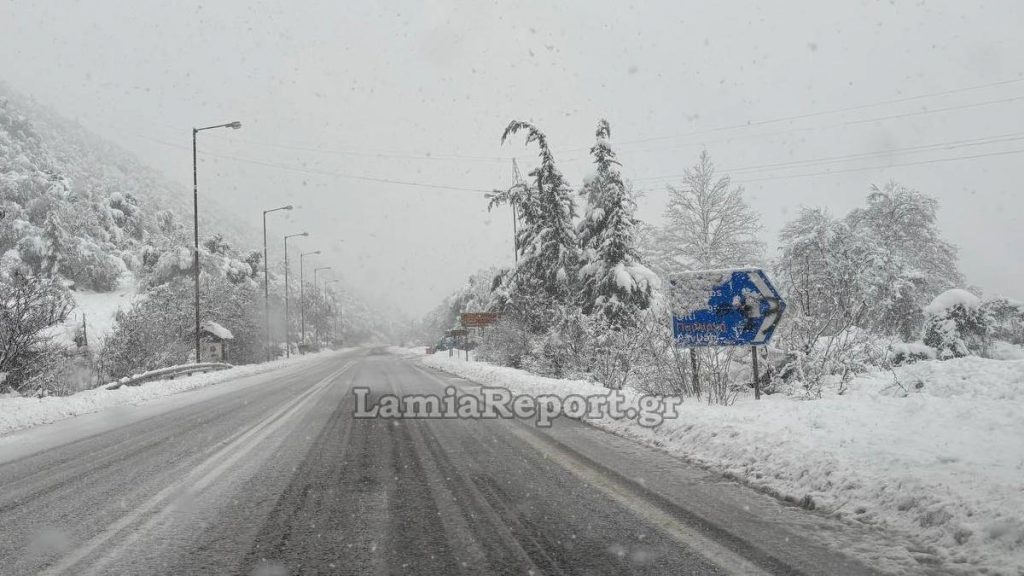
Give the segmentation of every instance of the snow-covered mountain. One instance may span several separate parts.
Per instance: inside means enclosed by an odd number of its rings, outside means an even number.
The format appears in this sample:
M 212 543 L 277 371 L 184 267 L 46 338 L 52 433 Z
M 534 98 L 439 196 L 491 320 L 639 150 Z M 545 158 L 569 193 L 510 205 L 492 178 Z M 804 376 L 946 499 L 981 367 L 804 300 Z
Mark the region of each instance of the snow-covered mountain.
M 184 285 L 192 273 L 191 191 L 174 183 L 123 150 L 0 84 L 0 284 L 12 285 L 16 278 L 50 278 L 67 288 L 73 307 L 63 327 L 55 326 L 45 332 L 50 340 L 68 347 L 81 347 L 86 340 L 94 354 L 117 328 L 117 313 L 126 313 L 159 289 L 180 299 L 172 308 L 189 308 Z M 211 301 L 204 313 L 219 321 L 235 320 L 250 343 L 237 345 L 248 352 L 238 359 L 251 361 L 262 357 L 262 254 L 259 231 L 232 217 L 233 210 L 216 209 L 216 199 L 206 200 L 214 206 L 201 215 L 200 268 L 207 282 L 219 283 L 222 303 Z M 346 341 L 388 341 L 396 323 L 351 289 L 356 279 L 340 278 L 343 288 L 329 300 L 342 303 Z M 122 359 L 148 366 L 179 360 L 180 353 L 147 358 L 145 352 Z M 272 307 L 277 308 L 283 288 L 278 269 L 271 268 Z M 154 336 L 153 346 L 166 350 L 166 339 L 174 334 L 165 333 Z M 283 312 L 270 328 L 283 339 Z M 184 343 L 187 325 L 184 314 L 175 325 Z M 120 341 L 130 348 L 136 335 L 121 334 Z M 333 308 L 323 303 L 322 313 Z

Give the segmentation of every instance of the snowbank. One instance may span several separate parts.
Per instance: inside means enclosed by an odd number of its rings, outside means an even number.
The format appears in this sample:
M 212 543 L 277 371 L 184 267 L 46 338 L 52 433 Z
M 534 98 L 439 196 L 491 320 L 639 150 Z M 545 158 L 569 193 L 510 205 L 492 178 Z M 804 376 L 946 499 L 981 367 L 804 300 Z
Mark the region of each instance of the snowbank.
M 241 366 L 226 370 L 167 380 L 154 381 L 137 386 L 125 386 L 112 391 L 101 388 L 84 391 L 70 396 L 37 398 L 12 395 L 0 396 L 0 435 L 37 425 L 45 424 L 115 406 L 140 404 L 150 400 L 227 381 L 236 378 L 258 374 L 323 357 L 335 352 L 326 351 L 265 363 Z
M 71 292 L 76 304 L 65 325 L 71 336 L 78 327 L 85 323 L 89 343 L 93 346 L 99 346 L 113 329 L 117 312 L 123 309 L 129 309 L 136 295 L 135 281 L 131 274 L 124 274 L 119 278 L 117 290 L 109 292 L 98 292 L 83 290 Z
M 651 430 L 625 420 L 591 420 L 593 425 L 630 437 L 732 476 L 762 490 L 852 521 L 882 526 L 905 535 L 925 548 L 910 553 L 943 558 L 942 571 L 975 573 L 984 569 L 1010 575 L 1024 571 L 1024 361 L 999 361 L 970 357 L 942 362 L 924 361 L 886 373 L 869 374 L 854 381 L 846 394 L 808 402 L 775 394 L 758 402 L 746 397 L 729 407 L 684 403 L 679 417 Z M 437 354 L 423 357 L 424 364 L 488 385 L 500 385 L 522 393 L 595 394 L 604 389 L 588 382 L 544 378 L 526 372 Z
M 965 290 L 956 288 L 945 291 L 934 298 L 923 310 L 926 316 L 935 316 L 940 315 L 945 311 L 957 305 L 960 305 L 967 309 L 978 309 L 981 305 L 981 299 L 977 296 Z

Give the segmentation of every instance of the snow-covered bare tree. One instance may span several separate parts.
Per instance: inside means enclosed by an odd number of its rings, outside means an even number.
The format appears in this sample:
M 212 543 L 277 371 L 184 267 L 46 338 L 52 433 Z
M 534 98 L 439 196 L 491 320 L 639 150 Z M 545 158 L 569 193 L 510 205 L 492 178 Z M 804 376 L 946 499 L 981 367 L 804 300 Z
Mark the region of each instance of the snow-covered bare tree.
M 686 170 L 679 185 L 668 187 L 669 199 L 665 214 L 665 225 L 656 233 L 653 244 L 648 240 L 653 267 L 664 276 L 686 270 L 714 269 L 758 263 L 764 249 L 758 237 L 760 225 L 757 215 L 744 200 L 742 187 L 733 186 L 728 176 L 718 176 L 708 153 L 703 151 L 696 165 Z M 690 372 L 690 358 L 695 358 L 701 383 L 694 387 L 694 393 L 704 396 L 709 402 L 728 403 L 732 397 L 728 392 L 733 375 L 730 370 L 734 354 L 732 349 L 701 348 L 684 355 L 673 353 L 670 364 L 677 373 Z
M 956 248 L 942 238 L 937 226 L 938 201 L 933 198 L 895 182 L 891 181 L 881 187 L 873 186 L 867 200 L 867 207 L 852 211 L 846 219 L 851 228 L 866 229 L 866 235 L 877 244 L 880 257 L 871 273 L 876 287 L 869 327 L 880 333 L 897 335 L 907 340 L 912 340 L 924 320 L 921 310 L 935 296 L 945 290 L 962 284 L 963 280 L 958 268 Z
M 4 385 L 17 389 L 26 384 L 40 367 L 40 360 L 55 353 L 45 330 L 64 321 L 73 307 L 73 302 L 67 290 L 56 279 L 25 275 L 17 273 L 9 281 L 0 279 L 0 374 L 5 374 Z
M 595 143 L 591 150 L 596 170 L 595 174 L 587 178 L 581 191 L 586 201 L 585 215 L 577 227 L 583 262 L 580 272 L 583 314 L 600 314 L 615 328 L 633 325 L 635 312 L 648 308 L 657 277 L 641 263 L 637 245 L 638 222 L 635 217 L 636 203 L 623 181 L 619 171 L 619 163 L 609 143 L 610 128 L 606 119 L 598 122 Z
M 749 264 L 759 261 L 764 248 L 758 237 L 761 227 L 757 215 L 744 200 L 742 187 L 733 186 L 728 176 L 718 176 L 708 153 L 703 151 L 696 165 L 688 169 L 679 186 L 668 186 L 669 200 L 665 215 L 666 223 L 661 232 L 658 244 L 660 248 L 656 255 L 658 268 L 671 272 L 698 269 L 710 269 Z
M 778 343 L 790 353 L 792 361 L 789 372 L 802 382 L 810 396 L 819 396 L 823 379 L 832 374 L 841 374 L 844 380 L 863 368 L 864 335 L 863 327 L 879 289 L 874 277 L 883 257 L 880 246 L 866 227 L 853 226 L 845 219 L 837 219 L 824 210 L 804 208 L 795 219 L 784 226 L 779 236 L 781 254 L 775 265 L 776 279 L 789 304 L 786 320 L 780 329 Z

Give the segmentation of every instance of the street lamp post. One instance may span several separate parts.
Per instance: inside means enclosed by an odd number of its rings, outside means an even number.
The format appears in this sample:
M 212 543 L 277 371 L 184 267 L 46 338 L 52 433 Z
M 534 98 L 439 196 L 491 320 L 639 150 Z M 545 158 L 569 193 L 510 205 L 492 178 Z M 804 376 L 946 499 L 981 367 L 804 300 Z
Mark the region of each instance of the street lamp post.
M 303 261 L 306 256 L 315 255 L 320 255 L 320 250 L 300 254 L 300 314 L 301 336 L 300 351 L 302 350 L 301 346 L 305 344 L 305 319 L 304 312 L 305 308 L 304 301 L 304 274 Z
M 263 211 L 263 237 L 264 259 L 263 263 L 264 268 L 265 323 L 266 351 L 267 361 L 271 360 L 272 341 L 270 331 L 269 292 L 269 265 L 267 243 L 267 215 L 270 213 L 283 210 L 293 210 L 293 205 L 288 205 L 277 208 Z
M 337 309 L 337 300 L 332 295 L 332 299 L 334 302 L 334 309 L 331 314 L 335 321 L 329 325 L 329 340 L 333 340 L 336 329 Z M 328 293 L 328 285 L 339 283 L 337 279 L 331 280 L 325 279 L 324 286 L 324 299 L 326 304 Z
M 194 256 L 193 260 L 194 276 L 195 335 L 195 363 L 201 362 L 200 334 L 199 283 L 199 241 L 198 218 L 198 195 L 197 172 L 197 134 L 201 131 L 219 128 L 240 129 L 242 124 L 238 121 L 200 128 L 192 127 L 193 175 L 194 192 L 193 196 L 194 204 Z
M 290 328 L 289 293 L 289 277 L 288 254 L 288 239 L 295 237 L 308 237 L 308 232 L 296 233 L 298 234 L 286 235 L 284 238 L 284 249 L 285 255 L 284 259 L 285 267 L 285 331 L 286 357 L 290 359 L 290 336 L 289 332 Z
M 320 271 L 327 270 L 331 270 L 333 268 L 328 266 L 314 269 L 314 291 L 318 292 L 317 275 Z M 316 337 L 319 346 L 320 340 L 320 323 L 318 322 L 316 326 Z

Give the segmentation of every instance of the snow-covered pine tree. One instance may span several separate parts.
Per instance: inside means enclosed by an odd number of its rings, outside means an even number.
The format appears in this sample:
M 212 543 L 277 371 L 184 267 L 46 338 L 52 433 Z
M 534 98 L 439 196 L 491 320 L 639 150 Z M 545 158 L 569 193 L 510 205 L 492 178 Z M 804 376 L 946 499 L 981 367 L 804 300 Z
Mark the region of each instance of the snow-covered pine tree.
M 637 247 L 637 221 L 634 216 L 636 208 L 635 200 L 623 182 L 619 169 L 620 165 L 609 143 L 610 125 L 603 118 L 598 124 L 595 143 L 591 150 L 596 170 L 594 175 L 586 179 L 581 193 L 586 199 L 585 215 L 577 227 L 580 242 L 582 261 L 580 276 L 582 292 L 582 310 L 584 314 L 600 314 L 615 328 L 632 325 L 636 311 L 645 309 L 649 306 L 656 276 L 641 263 Z
M 54 277 L 59 273 L 61 264 L 70 250 L 70 241 L 62 221 L 56 212 L 50 212 L 47 217 L 43 229 L 42 237 L 44 244 L 44 248 L 39 273 L 45 277 Z
M 517 295 L 537 296 L 542 294 L 548 302 L 563 303 L 569 302 L 572 292 L 572 283 L 576 277 L 579 264 L 579 244 L 574 226 L 575 204 L 571 189 L 556 165 L 545 135 L 529 122 L 512 121 L 506 128 L 502 136 L 502 142 L 521 130 L 527 131 L 526 144 L 535 143 L 539 146 L 540 165 L 529 173 L 532 183 L 518 195 L 518 205 L 522 226 L 519 233 L 520 260 L 511 280 L 511 296 L 513 301 Z

